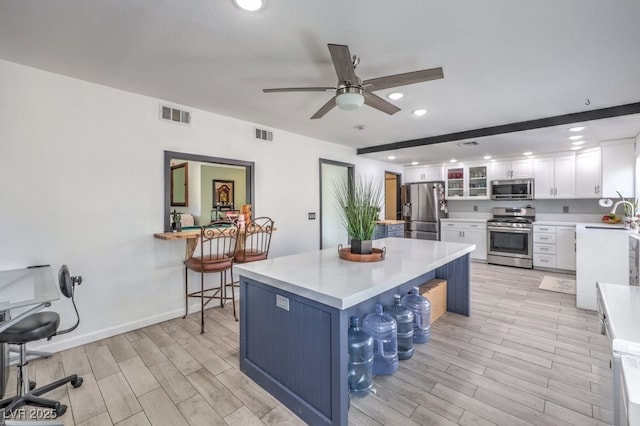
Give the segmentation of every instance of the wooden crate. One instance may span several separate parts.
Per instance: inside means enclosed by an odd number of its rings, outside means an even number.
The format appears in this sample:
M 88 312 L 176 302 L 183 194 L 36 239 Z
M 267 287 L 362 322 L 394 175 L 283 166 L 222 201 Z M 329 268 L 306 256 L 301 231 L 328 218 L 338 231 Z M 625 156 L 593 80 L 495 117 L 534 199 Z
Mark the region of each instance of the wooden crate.
M 428 299 L 431 304 L 431 323 L 435 322 L 438 319 L 447 311 L 447 281 L 443 279 L 434 279 L 419 287 L 420 294 Z

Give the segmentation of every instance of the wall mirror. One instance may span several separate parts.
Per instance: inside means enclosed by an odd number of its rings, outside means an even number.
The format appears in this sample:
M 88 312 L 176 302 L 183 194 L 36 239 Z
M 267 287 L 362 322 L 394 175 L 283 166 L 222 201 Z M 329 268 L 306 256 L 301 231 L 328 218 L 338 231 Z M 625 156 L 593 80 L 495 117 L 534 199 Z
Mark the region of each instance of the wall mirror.
M 185 162 L 177 165 L 172 165 L 170 169 L 171 171 L 170 183 L 171 187 L 170 192 L 170 206 L 180 206 L 187 207 L 188 205 L 188 163 Z
M 214 192 L 212 188 L 212 181 L 233 181 L 233 191 L 226 196 L 233 196 L 233 205 L 251 204 L 255 207 L 254 179 L 255 173 L 255 163 L 241 160 L 223 158 L 194 154 L 169 151 L 164 151 L 164 196 L 163 223 L 165 232 L 170 232 L 170 211 L 176 210 L 183 214 L 183 219 L 187 214 L 193 216 L 195 226 L 207 225 L 216 215 Z M 184 205 L 174 204 L 173 191 L 177 180 L 174 174 L 175 167 L 184 164 L 188 165 L 183 168 L 185 177 L 185 201 Z

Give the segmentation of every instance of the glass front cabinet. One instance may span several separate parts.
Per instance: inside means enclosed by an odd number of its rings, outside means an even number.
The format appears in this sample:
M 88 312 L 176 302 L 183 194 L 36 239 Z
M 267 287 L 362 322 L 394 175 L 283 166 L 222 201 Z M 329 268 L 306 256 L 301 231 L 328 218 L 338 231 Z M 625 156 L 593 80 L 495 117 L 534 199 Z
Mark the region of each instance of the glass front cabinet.
M 449 199 L 489 199 L 489 189 L 487 173 L 488 168 L 485 163 L 480 165 L 466 165 L 450 166 L 446 168 L 446 197 Z

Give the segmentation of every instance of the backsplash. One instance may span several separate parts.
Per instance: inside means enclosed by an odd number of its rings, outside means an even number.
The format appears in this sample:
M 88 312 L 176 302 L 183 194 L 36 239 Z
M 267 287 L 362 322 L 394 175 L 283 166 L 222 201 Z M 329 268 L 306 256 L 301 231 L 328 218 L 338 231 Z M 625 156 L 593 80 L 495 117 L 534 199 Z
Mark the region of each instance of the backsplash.
M 602 215 L 608 213 L 610 209 L 606 208 L 600 207 L 597 199 L 546 200 L 501 201 L 485 200 L 454 200 L 448 199 L 449 218 L 466 218 L 487 219 L 492 217 L 491 209 L 494 207 L 523 207 L 530 206 L 536 208 L 536 219 L 550 221 L 585 222 L 599 222 Z

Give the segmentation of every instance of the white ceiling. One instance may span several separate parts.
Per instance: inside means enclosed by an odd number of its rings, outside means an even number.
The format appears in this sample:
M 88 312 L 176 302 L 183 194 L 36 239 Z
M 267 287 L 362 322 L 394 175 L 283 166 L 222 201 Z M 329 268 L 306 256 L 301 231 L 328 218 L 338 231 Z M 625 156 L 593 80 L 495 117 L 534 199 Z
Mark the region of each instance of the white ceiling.
M 3 0 L 0 4 L 0 58 L 193 107 L 358 148 L 372 146 L 640 102 L 640 23 L 640 0 L 540 0 L 527 2 L 508 0 L 402 0 L 325 0 L 321 1 L 269 0 L 266 9 L 257 13 L 242 12 L 230 0 Z M 364 79 L 441 66 L 444 70 L 444 79 L 401 87 L 406 98 L 391 102 L 403 109 L 392 117 L 366 106 L 353 112 L 334 109 L 318 121 L 308 118 L 331 98 L 332 93 L 262 93 L 263 88 L 303 86 L 335 86 L 337 80 L 326 44 L 345 44 L 362 59 L 355 73 Z M 528 149 L 535 153 L 565 151 L 569 148 L 567 125 L 551 128 L 479 138 L 480 146 L 462 149 L 455 142 L 394 151 L 397 163 L 445 161 L 452 157 L 467 161 L 488 153 L 495 157 L 517 155 Z M 640 115 L 586 122 L 585 147 L 602 140 L 634 137 L 640 133 Z M 428 115 L 418 118 L 410 113 L 416 108 L 428 108 Z M 386 160 L 389 152 L 366 155 Z M 375 93 L 383 97 L 394 90 L 383 90 Z

